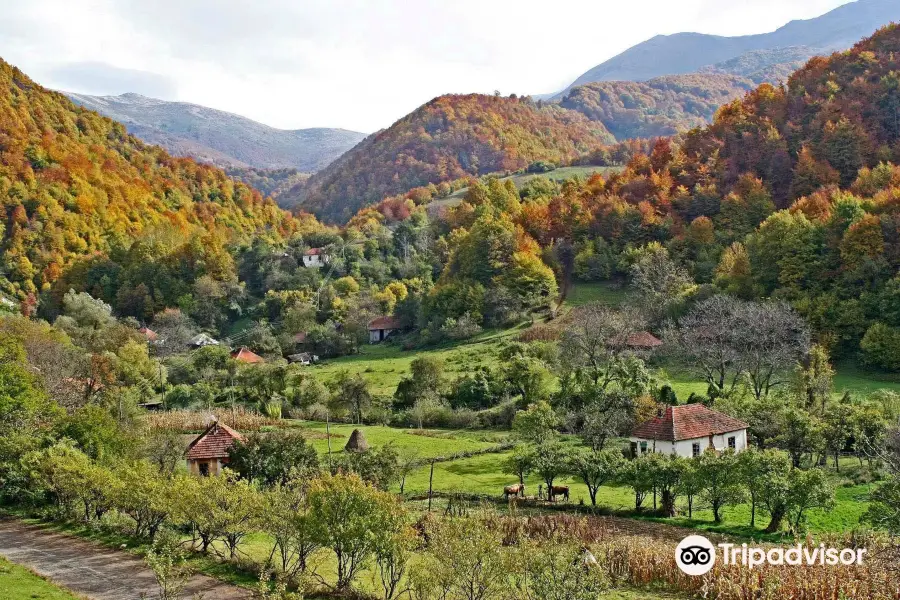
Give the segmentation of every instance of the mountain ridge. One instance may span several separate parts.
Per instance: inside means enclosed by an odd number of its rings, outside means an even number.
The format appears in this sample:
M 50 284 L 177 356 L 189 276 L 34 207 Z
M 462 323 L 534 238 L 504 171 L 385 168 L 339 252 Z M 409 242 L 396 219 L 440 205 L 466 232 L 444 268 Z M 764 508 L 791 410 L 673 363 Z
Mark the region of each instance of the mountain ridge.
M 159 145 L 178 156 L 188 156 L 222 167 L 247 167 L 271 169 L 294 168 L 304 172 L 313 172 L 325 167 L 364 138 L 366 134 L 338 128 L 312 128 L 289 130 L 274 128 L 237 114 L 192 103 L 167 101 L 131 93 L 114 96 L 100 96 L 63 92 L 75 103 L 125 124 L 130 132 L 147 142 Z
M 587 71 L 554 97 L 560 97 L 576 86 L 599 81 L 645 81 L 659 76 L 691 73 L 713 64 L 731 60 L 751 51 L 799 46 L 808 46 L 820 54 L 847 48 L 893 20 L 900 20 L 900 4 L 894 0 L 858 0 L 838 7 L 827 13 L 811 19 L 791 21 L 773 32 L 731 37 L 689 32 L 655 36 L 632 47 Z
M 536 161 L 568 162 L 616 140 L 600 121 L 591 121 L 581 114 L 553 105 L 540 105 L 527 97 L 468 94 L 448 94 L 434 99 L 402 118 L 386 129 L 371 135 L 328 167 L 281 198 L 283 207 L 292 201 L 304 209 L 331 219 L 349 218 L 361 207 L 413 188 L 494 172 L 518 170 Z

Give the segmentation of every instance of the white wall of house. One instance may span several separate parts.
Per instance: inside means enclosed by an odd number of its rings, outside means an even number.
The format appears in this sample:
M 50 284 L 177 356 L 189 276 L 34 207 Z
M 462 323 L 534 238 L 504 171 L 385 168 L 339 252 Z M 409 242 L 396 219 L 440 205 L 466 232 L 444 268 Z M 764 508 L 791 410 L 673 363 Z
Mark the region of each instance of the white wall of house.
M 700 438 L 681 440 L 675 442 L 652 440 L 643 438 L 631 437 L 629 441 L 637 444 L 637 450 L 639 454 L 646 452 L 655 452 L 665 454 L 676 454 L 683 457 L 692 457 L 695 453 L 695 444 L 697 444 L 699 453 L 703 453 L 710 445 L 710 437 L 706 436 Z M 712 446 L 719 451 L 724 451 L 730 447 L 729 438 L 734 438 L 734 449 L 736 453 L 748 449 L 746 429 L 712 436 Z
M 318 268 L 326 265 L 329 261 L 328 255 L 322 254 L 317 254 L 313 255 L 304 255 L 303 257 L 304 267 Z

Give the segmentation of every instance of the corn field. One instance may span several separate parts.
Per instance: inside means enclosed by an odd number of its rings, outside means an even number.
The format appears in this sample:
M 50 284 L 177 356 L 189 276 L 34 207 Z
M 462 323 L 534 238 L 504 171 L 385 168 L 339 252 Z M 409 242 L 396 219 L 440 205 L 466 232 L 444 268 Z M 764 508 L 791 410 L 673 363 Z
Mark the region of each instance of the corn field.
M 888 552 L 885 540 L 875 536 L 858 536 L 853 534 L 803 541 L 806 546 L 813 547 L 824 541 L 827 547 L 844 548 L 867 547 L 867 559 L 862 566 L 825 566 L 821 565 L 781 566 L 763 565 L 750 569 L 744 566 L 724 565 L 719 561 L 707 575 L 695 577 L 684 574 L 676 564 L 674 550 L 678 540 L 625 534 L 614 524 L 600 518 L 556 515 L 507 520 L 493 525 L 503 528 L 505 544 L 514 544 L 525 537 L 538 540 L 560 538 L 578 539 L 589 547 L 614 584 L 639 587 L 658 586 L 694 597 L 718 600 L 900 600 L 900 565 L 895 552 Z M 683 532 L 674 527 L 667 537 L 676 538 Z
M 266 426 L 278 424 L 280 420 L 264 416 L 254 411 L 241 407 L 236 407 L 232 409 L 214 409 L 201 411 L 187 410 L 175 410 L 155 413 L 151 412 L 144 417 L 145 423 L 151 430 L 180 432 L 185 433 L 202 431 L 216 420 L 221 423 L 240 431 L 257 431 Z

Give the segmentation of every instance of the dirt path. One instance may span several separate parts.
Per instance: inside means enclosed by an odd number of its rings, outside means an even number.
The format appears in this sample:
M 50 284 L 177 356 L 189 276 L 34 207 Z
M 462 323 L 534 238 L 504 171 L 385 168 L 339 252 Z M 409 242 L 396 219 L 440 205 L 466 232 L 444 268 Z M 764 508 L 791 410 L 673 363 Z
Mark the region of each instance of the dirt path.
M 128 600 L 153 599 L 159 596 L 154 575 L 142 560 L 125 552 L 109 549 L 93 542 L 3 518 L 0 522 L 0 554 L 11 561 L 28 567 L 75 593 L 94 600 Z M 190 581 L 182 597 L 191 598 L 200 594 L 204 600 L 248 600 L 253 596 L 248 591 L 202 575 L 195 575 Z

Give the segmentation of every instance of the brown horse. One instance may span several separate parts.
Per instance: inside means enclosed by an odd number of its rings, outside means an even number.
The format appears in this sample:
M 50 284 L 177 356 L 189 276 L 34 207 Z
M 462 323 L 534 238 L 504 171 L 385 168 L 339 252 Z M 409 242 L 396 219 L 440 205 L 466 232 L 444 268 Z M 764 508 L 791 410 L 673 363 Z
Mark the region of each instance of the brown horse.
M 515 497 L 521 496 L 523 499 L 525 496 L 525 484 L 516 484 L 514 485 L 506 486 L 504 489 L 504 496 L 507 501 L 510 496 Z
M 562 496 L 567 502 L 570 497 L 570 491 L 568 486 L 557 486 L 553 485 L 548 491 L 548 496 L 551 501 L 555 501 L 556 496 Z

